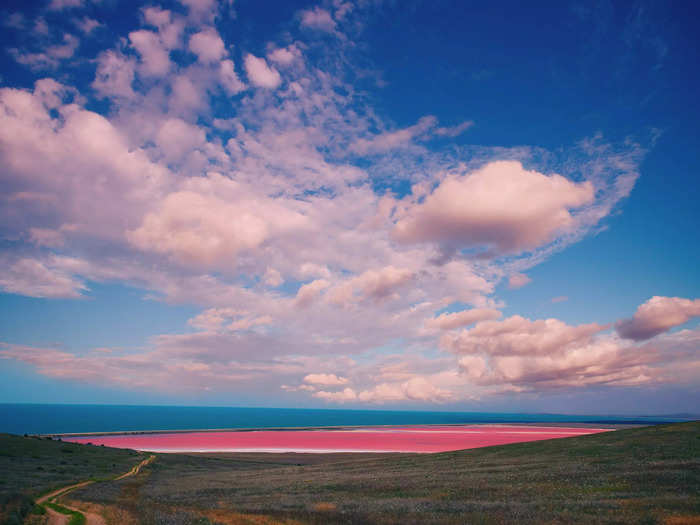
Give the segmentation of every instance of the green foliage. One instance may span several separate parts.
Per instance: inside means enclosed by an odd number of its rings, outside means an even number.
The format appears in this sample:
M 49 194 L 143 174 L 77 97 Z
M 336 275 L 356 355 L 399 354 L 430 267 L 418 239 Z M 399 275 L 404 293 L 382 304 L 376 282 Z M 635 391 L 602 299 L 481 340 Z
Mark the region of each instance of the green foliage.
M 70 520 L 68 521 L 68 525 L 86 525 L 86 517 L 80 512 L 69 509 L 57 504 L 53 503 L 45 503 L 46 506 L 62 514 L 70 516 Z

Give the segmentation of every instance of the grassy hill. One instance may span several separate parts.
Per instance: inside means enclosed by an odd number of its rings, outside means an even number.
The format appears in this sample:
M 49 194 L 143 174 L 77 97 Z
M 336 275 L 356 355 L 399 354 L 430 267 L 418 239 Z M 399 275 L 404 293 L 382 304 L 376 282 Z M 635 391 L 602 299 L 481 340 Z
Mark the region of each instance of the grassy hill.
M 32 506 L 32 499 L 46 491 L 84 480 L 106 478 L 129 470 L 138 460 L 139 454 L 133 451 L 86 445 L 75 444 L 42 438 L 16 436 L 7 434 L 0 434 L 0 523 L 8 521 L 11 515 Z
M 138 523 L 202 523 L 204 519 L 219 523 L 665 523 L 672 525 L 700 522 L 700 422 L 694 422 L 624 430 L 595 435 L 429 455 L 358 456 L 346 455 L 279 455 L 241 454 L 213 457 L 190 455 L 161 455 L 138 476 L 124 481 L 97 483 L 71 494 L 74 499 L 123 509 Z

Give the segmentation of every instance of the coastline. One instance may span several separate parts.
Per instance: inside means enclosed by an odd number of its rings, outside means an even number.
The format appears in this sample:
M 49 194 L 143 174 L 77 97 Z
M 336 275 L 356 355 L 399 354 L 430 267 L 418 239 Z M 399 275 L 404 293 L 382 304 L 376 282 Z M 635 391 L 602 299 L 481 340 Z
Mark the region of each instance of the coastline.
M 151 432 L 139 433 L 61 436 L 64 441 L 160 453 L 312 453 L 320 454 L 337 453 L 434 453 L 516 443 L 573 437 L 614 431 L 614 428 L 535 425 L 469 424 L 465 425 L 397 425 L 357 427 L 323 427 L 282 429 L 228 430 L 210 430 L 203 432 Z
M 604 422 L 502 422 L 494 423 L 486 422 L 484 423 L 443 423 L 408 425 L 393 424 L 381 425 L 364 425 L 294 426 L 290 427 L 282 426 L 277 427 L 217 428 L 187 429 L 160 429 L 108 431 L 98 432 L 52 433 L 29 434 L 36 437 L 49 438 L 59 438 L 117 436 L 162 434 L 210 433 L 221 432 L 258 432 L 262 431 L 271 432 L 322 431 L 335 431 L 383 428 L 388 429 L 412 427 L 449 427 L 482 426 L 494 427 L 511 426 L 554 428 L 585 428 L 597 430 L 613 430 L 625 428 L 636 428 L 654 425 L 655 423 L 634 422 L 630 423 L 618 422 L 608 424 Z

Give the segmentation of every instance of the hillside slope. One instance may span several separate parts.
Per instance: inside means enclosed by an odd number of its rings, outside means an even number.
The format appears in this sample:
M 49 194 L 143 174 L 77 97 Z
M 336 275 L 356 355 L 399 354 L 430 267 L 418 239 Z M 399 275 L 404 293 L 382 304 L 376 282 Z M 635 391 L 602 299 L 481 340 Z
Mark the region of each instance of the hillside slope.
M 5 434 L 0 434 L 0 523 L 6 522 L 12 514 L 25 514 L 28 507 L 33 506 L 32 499 L 46 491 L 88 479 L 101 479 L 129 470 L 142 455 L 134 451 L 86 445 L 81 445 L 43 438 L 27 437 Z
M 199 516 L 219 523 L 670 523 L 700 523 L 700 422 L 693 422 L 625 430 L 588 436 L 427 455 L 401 455 L 380 457 L 240 454 L 212 457 L 189 455 L 162 455 L 139 476 L 122 482 L 97 483 L 77 492 L 72 496 L 85 502 L 122 507 L 141 523 L 196 523 Z

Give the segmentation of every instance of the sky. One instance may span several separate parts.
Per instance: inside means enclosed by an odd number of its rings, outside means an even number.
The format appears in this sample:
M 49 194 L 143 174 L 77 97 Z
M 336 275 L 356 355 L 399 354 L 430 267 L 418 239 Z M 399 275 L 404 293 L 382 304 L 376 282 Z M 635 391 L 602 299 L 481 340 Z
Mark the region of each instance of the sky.
M 609 414 L 695 414 L 700 403 L 699 139 L 697 6 L 675 2 L 500 2 L 341 0 L 320 1 L 186 0 L 146 3 L 110 0 L 8 0 L 0 9 L 0 375 L 0 402 L 147 404 L 408 409 Z

